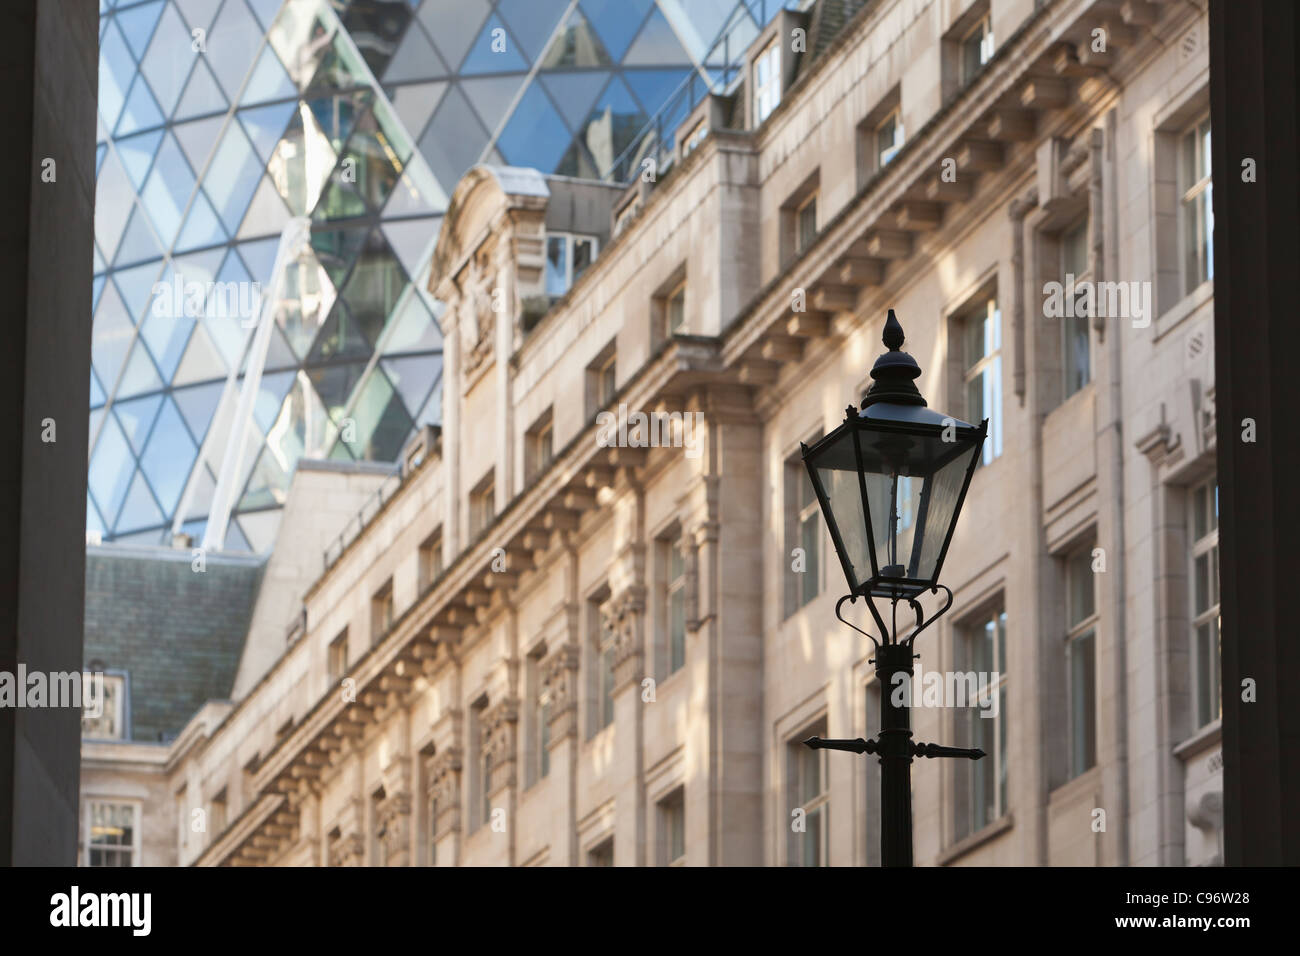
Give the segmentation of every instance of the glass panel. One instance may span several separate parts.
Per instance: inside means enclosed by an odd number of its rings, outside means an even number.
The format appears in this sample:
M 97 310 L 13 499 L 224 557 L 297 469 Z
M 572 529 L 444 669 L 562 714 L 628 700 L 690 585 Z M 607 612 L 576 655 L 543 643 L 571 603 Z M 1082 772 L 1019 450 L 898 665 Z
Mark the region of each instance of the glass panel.
M 412 412 L 418 410 L 425 400 L 441 369 L 441 357 L 436 355 L 426 355 L 413 357 L 383 360 L 379 365 L 394 386 L 406 409 Z
M 600 70 L 579 72 L 542 73 L 538 79 L 546 88 L 564 119 L 570 128 L 580 129 L 591 112 L 597 97 L 605 87 L 611 75 L 609 72 Z
M 164 404 L 146 450 L 141 459 L 141 468 L 151 485 L 166 515 L 170 516 L 176 507 L 198 450 L 173 402 L 168 398 Z
M 225 97 L 206 63 L 201 59 L 194 69 L 175 112 L 175 119 L 184 119 L 216 113 L 224 113 L 228 108 L 228 103 Z
M 403 128 L 416 138 L 420 136 L 433 112 L 439 104 L 447 86 L 445 80 L 401 87 L 395 90 L 391 98 L 394 111 Z M 414 27 L 410 33 L 421 33 L 420 28 Z
M 289 124 L 283 138 L 275 148 L 267 164 L 267 173 L 284 202 L 295 215 L 304 215 L 315 206 L 321 190 L 337 161 L 337 154 L 309 106 L 303 103 L 297 105 L 297 112 Z
M 297 89 L 272 48 L 268 46 L 264 48 L 244 89 L 241 99 L 241 106 L 291 97 L 297 93 Z
M 211 383 L 177 390 L 172 393 L 172 397 L 195 440 L 201 442 L 205 437 L 224 387 L 222 382 Z
M 92 361 L 94 369 L 110 391 L 117 378 L 130 346 L 133 333 L 133 327 L 126 309 L 115 287 L 109 284 L 102 295 L 100 305 L 94 319 L 92 338 Z
M 283 293 L 276 305 L 274 314 L 276 323 L 280 327 L 295 355 L 301 358 L 307 354 L 335 303 L 336 294 L 325 270 L 309 246 L 285 269 Z
M 366 358 L 372 350 L 370 344 L 342 300 L 336 300 L 324 323 L 307 359 L 311 363 L 350 358 Z
M 104 256 L 111 260 L 116 252 L 129 216 L 134 207 L 132 185 L 126 171 L 115 155 L 109 154 L 96 181 L 95 224 L 95 239 Z
M 173 384 L 181 385 L 220 378 L 226 375 L 228 368 L 203 325 L 199 324 L 195 328 L 191 336 L 183 358 L 172 380 Z
M 446 63 L 453 71 L 457 69 L 482 25 L 489 10 L 488 0 L 425 0 L 417 14 L 419 21 L 434 42 Z
M 139 454 L 143 449 L 162 401 L 162 395 L 155 395 L 137 399 L 114 403 L 113 411 L 133 450 Z
M 529 165 L 544 172 L 553 171 L 559 163 L 570 143 L 571 135 L 539 84 L 531 84 L 499 138 L 496 144 L 509 162 Z
M 190 122 L 172 127 L 172 132 L 193 169 L 203 169 L 206 164 L 225 122 L 225 115 Z
M 296 112 L 298 104 L 293 101 L 266 106 L 240 110 L 238 115 L 246 133 L 256 150 L 257 154 L 264 162 L 268 162 L 286 129 L 291 116 Z
M 392 311 L 406 282 L 405 276 L 379 230 L 373 230 L 367 237 L 366 244 L 340 293 L 365 332 L 368 341 L 373 344 L 378 340 L 387 318 Z
M 1070 641 L 1071 708 L 1071 745 L 1072 775 L 1076 776 L 1093 766 L 1095 762 L 1095 636 L 1092 630 Z
M 381 76 L 412 16 L 408 4 L 391 0 L 354 0 L 341 17 L 343 25 L 361 53 L 364 60 L 376 77 Z
M 485 127 L 489 130 L 495 130 L 499 127 L 516 95 L 527 78 L 527 74 L 512 74 L 504 76 L 469 79 L 461 81 L 461 88 L 476 110 Z
M 194 323 L 193 319 L 185 315 L 174 317 L 166 314 L 160 315 L 151 309 L 145 319 L 141 328 L 142 335 L 159 364 L 159 369 L 164 379 L 169 382 L 179 363 Z
M 807 604 L 820 592 L 820 557 L 822 542 L 820 522 L 817 515 L 813 514 L 802 520 L 800 532 L 800 544 L 805 554 L 805 571 L 800 577 L 800 606 Z
M 129 532 L 162 523 L 164 517 L 155 500 L 142 474 L 137 471 L 129 489 L 115 527 L 117 533 Z
M 590 113 L 583 127 L 579 128 L 579 135 L 590 151 L 598 167 L 604 170 L 612 167 L 614 162 L 632 143 L 649 119 L 620 78 L 614 77 Z
M 529 61 L 535 60 L 546 41 L 551 35 L 568 4 L 567 0 L 499 0 L 497 10 L 504 20 L 513 37 L 517 39 Z
M 137 340 L 116 390 L 115 398 L 123 398 L 162 388 L 163 383 L 143 343 Z
M 821 493 L 827 499 L 830 511 L 827 518 L 833 540 L 837 533 L 844 549 L 841 558 L 850 565 L 846 570 L 850 590 L 856 590 L 861 583 L 872 576 L 872 566 L 867 539 L 866 520 L 861 493 L 852 433 L 847 429 L 808 460 L 814 470 Z
M 127 442 L 114 416 L 108 415 L 104 420 L 100 435 L 90 462 L 88 477 L 89 488 L 100 505 L 106 522 L 111 526 L 124 497 L 135 464 Z
M 428 162 L 437 180 L 447 188 L 458 181 L 466 170 L 477 161 L 489 139 L 464 95 L 458 88 L 449 89 L 419 143 L 420 152 Z
M 550 69 L 568 67 L 597 67 L 611 65 L 613 61 L 599 37 L 579 8 L 570 14 L 562 30 L 555 38 L 542 58 L 542 69 Z
M 1211 606 L 1210 579 L 1210 555 L 1206 553 L 1196 557 L 1194 563 L 1194 613 L 1198 615 L 1206 611 Z
M 1095 612 L 1095 580 L 1091 565 L 1091 552 L 1083 551 L 1072 557 L 1069 562 L 1069 626 L 1072 627 L 1093 616 Z
M 169 134 L 164 139 L 158 153 L 154 168 L 141 194 L 141 198 L 164 244 L 170 246 L 175 238 L 180 226 L 182 214 L 186 207 L 195 182 L 194 177 L 173 136 Z
M 98 99 L 99 112 L 107 128 L 111 129 L 116 125 L 136 70 L 128 44 L 116 23 L 110 20 L 100 44 Z
M 387 83 L 396 83 L 444 75 L 450 71 L 420 26 L 414 25 L 407 30 L 401 44 L 397 47 L 383 80 Z
M 140 266 L 127 269 L 119 269 L 112 274 L 113 281 L 121 294 L 124 303 L 132 320 L 138 324 L 141 317 L 145 314 L 153 296 L 154 287 L 159 278 L 163 263 L 159 260 Z M 163 275 L 162 282 L 167 282 L 168 277 Z
M 524 59 L 514 39 L 508 32 L 498 17 L 491 16 L 472 46 L 459 71 L 463 75 L 520 71 L 527 71 L 529 65 Z
M 275 507 L 283 504 L 287 496 L 290 475 L 281 465 L 268 446 L 261 451 L 253 469 L 244 493 L 239 500 L 239 508 Z
M 307 374 L 314 388 L 331 418 L 336 424 L 342 421 L 345 408 L 352 391 L 365 367 L 364 362 L 317 369 L 308 369 Z
M 660 11 L 655 7 L 636 39 L 621 59 L 624 64 L 630 66 L 641 65 L 661 67 L 673 63 L 691 64 L 691 59 L 681 45 L 668 22 Z
M 549 296 L 562 296 L 568 290 L 568 266 L 567 262 L 568 248 L 568 236 L 550 236 L 547 241 L 546 291 Z
M 196 55 L 188 27 L 169 4 L 161 17 L 150 45 L 141 63 L 141 69 L 148 81 L 164 114 L 170 115 L 177 102 L 184 84 L 190 73 Z
M 238 123 L 230 123 L 204 179 L 204 190 L 214 204 L 228 232 L 234 232 L 238 227 L 261 177 L 261 162 Z
M 137 131 L 162 125 L 164 118 L 143 77 L 138 76 L 129 94 L 114 135 L 127 135 Z
M 289 212 L 269 177 L 263 177 L 249 205 L 237 235 L 240 240 L 261 236 L 279 235 L 290 216 Z
M 582 0 L 580 5 L 614 59 L 621 59 L 644 20 L 647 12 L 653 5 L 652 0 Z

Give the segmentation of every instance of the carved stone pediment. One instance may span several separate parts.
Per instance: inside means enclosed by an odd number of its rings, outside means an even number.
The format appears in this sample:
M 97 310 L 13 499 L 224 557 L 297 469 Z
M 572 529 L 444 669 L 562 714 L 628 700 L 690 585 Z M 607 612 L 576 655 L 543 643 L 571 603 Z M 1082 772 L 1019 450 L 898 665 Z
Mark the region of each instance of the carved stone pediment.
M 462 366 L 464 374 L 468 376 L 484 365 L 492 354 L 495 335 L 495 316 L 492 290 L 485 287 L 479 287 L 474 290 L 469 301 L 473 321 L 464 323 L 465 334 Z

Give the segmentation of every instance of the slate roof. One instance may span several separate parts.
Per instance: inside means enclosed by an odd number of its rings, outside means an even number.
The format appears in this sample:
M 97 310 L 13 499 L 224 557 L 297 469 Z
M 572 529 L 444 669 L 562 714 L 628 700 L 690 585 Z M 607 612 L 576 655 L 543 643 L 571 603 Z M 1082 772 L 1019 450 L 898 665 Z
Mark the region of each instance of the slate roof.
M 246 556 L 208 555 L 204 572 L 193 571 L 190 551 L 115 545 L 87 548 L 84 661 L 108 670 L 128 672 L 129 738 L 138 741 L 167 741 L 174 738 L 201 706 L 210 699 L 229 699 L 265 564 L 264 560 Z

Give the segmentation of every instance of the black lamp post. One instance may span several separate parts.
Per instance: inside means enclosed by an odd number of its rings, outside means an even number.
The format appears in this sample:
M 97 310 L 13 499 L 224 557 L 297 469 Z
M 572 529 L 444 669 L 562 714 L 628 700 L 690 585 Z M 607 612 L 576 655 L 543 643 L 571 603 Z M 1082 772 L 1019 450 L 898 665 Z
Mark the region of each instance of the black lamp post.
M 814 749 L 833 749 L 878 755 L 881 766 L 881 857 L 884 866 L 912 865 L 910 766 L 913 756 L 982 758 L 984 752 L 912 742 L 907 693 L 898 707 L 893 700 L 896 683 L 911 679 L 914 638 L 952 606 L 952 591 L 937 581 L 987 430 L 987 418 L 977 427 L 930 410 L 913 382 L 922 372 L 912 356 L 901 350 L 905 334 L 891 309 L 882 336 L 889 351 L 877 358 L 861 411 L 849 405 L 844 423 L 801 453 L 850 589 L 836 604 L 836 618 L 873 640 L 875 670 L 880 688 L 880 733 L 878 739 L 832 740 L 813 737 L 804 743 Z M 845 620 L 840 613 L 845 601 L 852 603 L 863 597 L 881 633 L 878 639 Z M 944 590 L 948 601 L 927 619 L 918 598 L 925 592 Z M 897 624 L 898 602 L 905 601 L 915 614 L 916 626 L 900 639 Z M 877 599 L 891 602 L 893 629 L 888 628 L 876 604 Z

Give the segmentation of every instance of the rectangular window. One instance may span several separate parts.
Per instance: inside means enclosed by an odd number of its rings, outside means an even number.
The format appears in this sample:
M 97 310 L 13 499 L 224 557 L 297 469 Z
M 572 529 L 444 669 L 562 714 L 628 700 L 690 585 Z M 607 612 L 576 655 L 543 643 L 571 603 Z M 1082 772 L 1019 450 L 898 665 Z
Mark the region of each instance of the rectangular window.
M 664 576 L 664 619 L 667 623 L 666 634 L 667 674 L 672 674 L 684 666 L 686 645 L 686 584 L 685 563 L 678 540 L 661 539 L 659 543 L 662 556 L 661 560 Z
M 823 542 L 820 508 L 805 466 L 797 454 L 785 461 L 786 542 L 782 559 L 787 582 L 785 593 L 785 613 L 788 617 L 814 599 L 821 591 L 821 558 Z M 819 433 L 806 441 L 809 445 L 820 437 Z
M 1001 818 L 1007 811 L 1006 712 L 1007 696 L 1006 655 L 1006 612 L 998 609 L 954 630 L 954 671 L 963 674 L 974 673 L 979 693 L 996 694 L 996 706 L 989 696 L 973 704 L 969 701 L 955 711 L 955 736 L 960 747 L 979 747 L 987 756 L 977 761 L 955 760 L 954 841 L 959 841 Z M 969 677 L 964 683 L 969 692 Z
M 1000 340 L 1001 315 L 994 296 L 984 298 L 962 319 L 959 332 L 963 339 L 966 420 L 976 425 L 984 418 L 989 419 L 988 433 L 982 452 L 982 464 L 989 464 L 1002 454 L 1002 388 Z
M 1066 611 L 1067 633 L 1066 638 L 1070 749 L 1069 777 L 1076 777 L 1096 764 L 1096 626 L 1095 575 L 1092 569 L 1091 548 L 1080 551 L 1066 559 Z
M 825 728 L 823 723 L 810 729 L 787 742 L 787 784 L 788 807 L 787 818 L 790 822 L 787 856 L 787 864 L 793 866 L 829 866 L 829 793 L 827 774 L 827 750 L 812 750 L 801 742 L 813 735 L 824 735 Z
M 660 851 L 659 865 L 664 866 L 680 866 L 685 864 L 686 851 L 685 842 L 685 811 L 683 790 L 679 788 L 659 803 Z
M 1073 317 L 1062 317 L 1062 366 L 1064 381 L 1064 397 L 1068 398 L 1091 381 L 1089 319 L 1081 303 L 1082 295 L 1076 295 L 1076 306 Z M 1066 288 L 1070 288 L 1071 276 L 1075 286 L 1082 282 L 1091 280 L 1087 243 L 1089 222 L 1085 219 L 1061 235 L 1061 276 Z
M 139 824 L 139 808 L 136 804 L 101 801 L 88 801 L 87 808 L 86 866 L 95 867 L 131 867 L 139 864 L 138 856 L 140 847 Z
M 348 671 L 348 632 L 345 628 L 329 645 L 327 651 L 327 661 L 330 684 L 336 684 Z
M 563 233 L 550 233 L 547 237 L 546 294 L 552 297 L 562 297 L 594 261 L 597 250 L 596 237 Z
M 470 495 L 470 505 L 469 528 L 471 541 L 476 540 L 492 523 L 495 517 L 495 485 L 493 472 L 490 472 Z
M 753 69 L 754 91 L 754 127 L 761 125 L 781 101 L 781 76 L 780 43 L 774 40 L 755 60 Z
M 684 282 L 674 289 L 669 295 L 666 302 L 667 331 L 670 336 L 683 326 L 685 319 L 685 302 L 686 286 Z
M 616 378 L 616 355 L 611 354 L 608 358 L 603 361 L 597 371 L 598 397 L 598 405 L 603 408 L 611 403 L 617 391 Z
M 548 776 L 550 767 L 549 746 L 550 742 L 551 692 L 543 683 L 542 663 L 547 649 L 542 645 L 531 653 L 528 659 L 527 684 L 532 709 L 527 721 L 527 731 L 530 735 L 531 749 L 529 768 L 529 784 L 534 783 Z
M 877 127 L 875 133 L 875 140 L 877 163 L 877 170 L 884 168 L 901 149 L 904 143 L 904 130 L 901 120 L 901 114 L 900 109 L 896 107 Z
M 371 606 L 372 610 L 371 621 L 371 643 L 377 643 L 391 629 L 394 619 L 394 603 L 392 583 L 391 577 L 373 596 Z
M 82 674 L 82 697 L 83 701 L 82 736 L 87 738 L 104 739 L 125 739 L 127 735 L 126 724 L 126 675 L 102 673 L 102 693 L 98 694 L 94 673 L 87 671 Z
M 795 249 L 796 253 L 801 253 L 813 244 L 817 236 L 817 194 L 813 192 L 798 208 L 796 212 L 796 236 Z
M 525 437 L 525 480 L 530 483 L 547 469 L 553 461 L 553 424 L 552 411 L 548 408 L 530 428 Z
M 597 636 L 596 652 L 597 666 L 597 694 L 592 735 L 611 725 L 614 720 L 614 699 L 616 635 L 612 627 L 597 607 L 592 607 L 597 616 L 596 632 Z
M 223 787 L 211 800 L 208 831 L 214 837 L 222 833 L 226 829 L 228 819 L 227 810 L 227 789 Z
M 441 574 L 443 570 L 442 547 L 442 535 L 441 528 L 437 528 L 420 546 L 418 557 L 418 568 L 419 588 L 421 592 L 427 589 Z
M 1205 117 L 1184 133 L 1180 144 L 1179 187 L 1181 198 L 1179 213 L 1181 222 L 1184 294 L 1190 293 L 1201 283 L 1213 278 L 1213 235 L 1214 227 L 1212 197 L 1211 154 L 1211 139 L 1209 118 Z
M 1195 727 L 1199 729 L 1219 718 L 1221 713 L 1220 664 L 1221 633 L 1219 579 L 1218 503 L 1217 479 L 1210 479 L 1194 488 L 1190 496 L 1192 540 L 1191 562 L 1193 711 Z
M 994 49 L 994 42 L 990 17 L 987 13 L 970 31 L 965 34 L 960 43 L 961 53 L 961 83 L 963 87 L 969 84 L 992 57 Z

